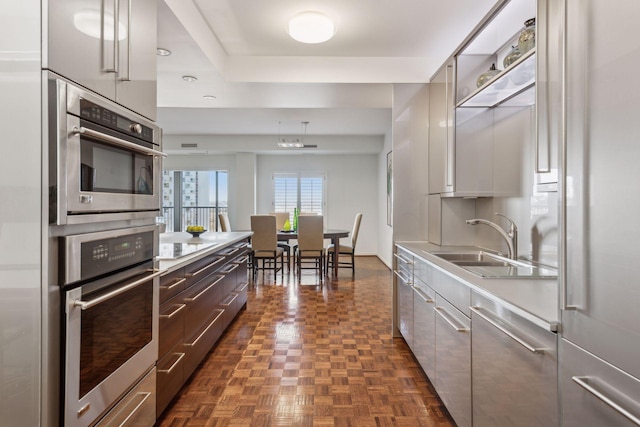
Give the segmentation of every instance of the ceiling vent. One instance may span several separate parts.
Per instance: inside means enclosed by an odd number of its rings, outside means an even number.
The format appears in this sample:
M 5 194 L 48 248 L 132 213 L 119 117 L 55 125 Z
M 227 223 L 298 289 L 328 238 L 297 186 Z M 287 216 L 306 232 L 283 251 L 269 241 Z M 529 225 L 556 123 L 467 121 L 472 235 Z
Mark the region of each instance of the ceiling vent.
M 197 148 L 198 146 L 198 144 L 196 143 L 182 143 L 181 146 L 183 148 Z

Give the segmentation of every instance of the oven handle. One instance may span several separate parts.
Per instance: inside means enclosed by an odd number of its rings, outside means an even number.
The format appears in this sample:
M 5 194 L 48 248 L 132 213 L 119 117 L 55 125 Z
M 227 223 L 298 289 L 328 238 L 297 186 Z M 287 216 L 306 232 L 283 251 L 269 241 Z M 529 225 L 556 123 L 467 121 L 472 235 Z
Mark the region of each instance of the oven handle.
M 164 157 L 166 158 L 167 154 L 157 150 L 150 149 L 109 135 L 87 128 L 74 126 L 72 130 L 72 134 L 80 134 L 87 135 L 94 138 L 117 145 L 121 147 L 141 152 L 145 154 Z
M 118 289 L 103 295 L 97 298 L 88 301 L 76 300 L 72 304 L 74 307 L 78 307 L 82 310 L 86 310 L 95 306 L 112 298 L 130 290 L 143 284 L 161 275 L 164 272 L 160 270 L 153 270 L 153 273 L 145 277 L 118 288 Z

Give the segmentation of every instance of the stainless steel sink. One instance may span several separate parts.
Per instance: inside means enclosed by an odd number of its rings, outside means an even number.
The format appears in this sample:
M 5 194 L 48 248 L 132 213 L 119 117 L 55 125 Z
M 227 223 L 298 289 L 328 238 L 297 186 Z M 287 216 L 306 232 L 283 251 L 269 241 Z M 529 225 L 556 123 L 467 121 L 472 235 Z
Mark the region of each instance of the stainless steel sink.
M 483 251 L 474 251 L 472 252 L 450 253 L 431 253 L 434 255 L 477 275 L 482 277 L 499 278 L 541 278 L 548 279 L 557 277 L 557 272 L 553 269 L 539 266 L 517 260 L 513 260 L 499 255 Z
M 508 265 L 508 261 L 504 258 L 487 252 L 479 251 L 477 252 L 451 253 L 435 253 L 434 255 L 457 265 L 499 265 L 501 266 Z

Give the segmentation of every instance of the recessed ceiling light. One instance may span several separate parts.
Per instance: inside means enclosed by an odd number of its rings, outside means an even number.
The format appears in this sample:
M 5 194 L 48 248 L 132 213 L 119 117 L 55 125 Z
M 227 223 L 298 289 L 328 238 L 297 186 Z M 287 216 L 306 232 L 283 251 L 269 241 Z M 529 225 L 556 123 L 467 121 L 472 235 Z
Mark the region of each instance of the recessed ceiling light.
M 190 82 L 194 82 L 198 80 L 197 77 L 193 76 L 186 75 L 181 77 L 185 81 Z
M 304 12 L 295 16 L 289 21 L 288 30 L 289 35 L 296 40 L 305 43 L 322 43 L 332 38 L 335 33 L 335 27 L 333 21 L 325 15 L 319 12 Z
M 167 56 L 171 55 L 172 52 L 170 50 L 163 48 L 157 48 L 157 55 L 160 56 Z
M 216 96 L 210 95 L 205 95 L 204 94 L 203 99 L 210 101 L 215 100 L 216 98 Z

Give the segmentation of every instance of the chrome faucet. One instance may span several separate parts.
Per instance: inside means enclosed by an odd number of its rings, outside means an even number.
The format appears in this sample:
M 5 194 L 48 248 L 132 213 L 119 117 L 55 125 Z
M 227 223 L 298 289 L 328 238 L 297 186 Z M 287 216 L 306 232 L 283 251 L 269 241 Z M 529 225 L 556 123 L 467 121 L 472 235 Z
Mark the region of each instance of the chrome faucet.
M 504 215 L 496 212 L 495 215 L 501 216 L 508 220 L 510 224 L 508 231 L 505 231 L 502 227 L 490 221 L 483 219 L 472 219 L 466 220 L 466 223 L 470 225 L 483 224 L 487 225 L 493 228 L 504 238 L 507 243 L 508 249 L 508 257 L 514 260 L 518 258 L 517 251 L 517 228 L 514 222 L 510 219 Z

